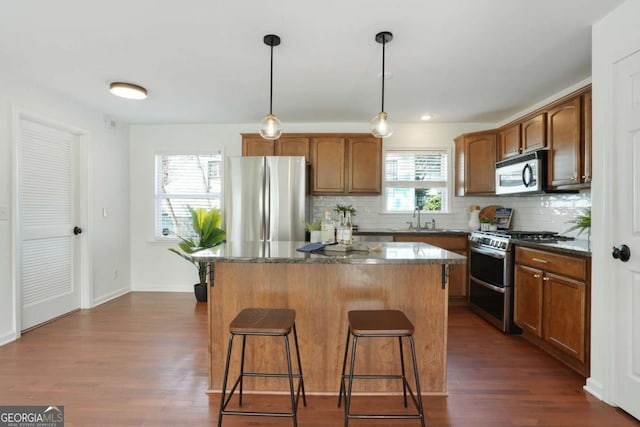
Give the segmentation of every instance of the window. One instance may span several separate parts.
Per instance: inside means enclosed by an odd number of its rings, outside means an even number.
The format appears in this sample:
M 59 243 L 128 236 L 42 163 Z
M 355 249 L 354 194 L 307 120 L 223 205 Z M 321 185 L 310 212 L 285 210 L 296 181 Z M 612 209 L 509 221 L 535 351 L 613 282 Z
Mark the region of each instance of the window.
M 384 160 L 385 168 L 384 211 L 389 212 L 410 212 L 419 206 L 423 211 L 438 212 L 448 212 L 448 192 L 447 149 L 441 149 L 431 150 L 409 151 L 408 150 L 386 151 Z
M 176 234 L 186 236 L 192 233 L 189 207 L 221 208 L 222 182 L 222 154 L 188 154 L 156 155 L 155 225 L 155 237 L 162 237 L 172 236 Z

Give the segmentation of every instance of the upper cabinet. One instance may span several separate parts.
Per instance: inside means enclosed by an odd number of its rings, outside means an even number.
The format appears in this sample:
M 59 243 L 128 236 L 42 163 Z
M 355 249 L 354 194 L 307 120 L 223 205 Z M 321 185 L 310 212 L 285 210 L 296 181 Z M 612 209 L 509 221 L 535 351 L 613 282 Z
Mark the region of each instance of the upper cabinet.
M 349 193 L 375 194 L 379 194 L 381 190 L 382 158 L 382 143 L 381 139 L 369 135 L 348 138 L 348 153 L 347 158 L 348 172 L 347 189 Z
M 292 134 L 290 135 L 282 135 L 278 140 L 268 140 L 264 139 L 258 134 L 242 134 L 242 155 L 245 156 L 304 156 L 308 164 L 310 161 L 310 139 L 308 136 Z
M 550 109 L 547 116 L 548 140 L 549 153 L 548 158 L 548 185 L 554 187 L 578 184 L 581 182 L 581 100 L 579 96 L 563 102 Z
M 271 140 L 266 140 L 262 138 L 259 134 L 242 134 L 242 156 L 271 156 L 275 154 L 275 141 Z
M 382 158 L 382 140 L 367 134 L 339 134 L 335 135 L 318 135 L 313 137 L 311 143 L 311 159 L 313 175 L 312 193 L 317 195 L 330 194 L 380 194 L 381 190 Z
M 495 194 L 495 163 L 497 159 L 497 134 L 495 130 L 478 132 L 461 136 L 455 139 L 456 147 L 455 151 L 456 171 L 456 195 L 460 196 L 465 195 L 490 195 Z M 459 174 L 459 170 L 464 170 L 464 175 Z
M 280 156 L 304 156 L 307 163 L 310 163 L 310 138 L 305 136 L 283 135 L 276 141 L 275 148 L 275 155 Z
M 546 113 L 540 113 L 526 118 L 517 123 L 508 125 L 499 130 L 499 145 L 498 160 L 503 160 L 545 147 L 546 145 Z
M 326 136 L 324 137 L 313 137 L 311 143 L 311 155 L 313 179 L 312 182 L 312 192 L 315 194 L 330 194 L 343 193 L 346 191 L 345 176 L 345 162 L 346 138 L 334 136 Z
M 582 174 L 581 176 L 583 183 L 590 184 L 592 180 L 592 91 L 588 90 L 582 97 L 583 115 L 584 120 L 583 123 L 583 132 L 584 134 L 582 152 Z
M 543 149 L 548 150 L 547 179 L 547 188 L 554 190 L 575 190 L 589 187 L 592 179 L 592 149 L 591 86 L 589 85 L 499 129 L 462 135 L 455 139 L 455 192 L 456 196 L 473 195 L 495 195 L 495 161 L 508 159 L 532 151 Z
M 344 134 L 283 134 L 279 139 L 272 141 L 261 138 L 259 134 L 242 134 L 242 156 L 304 156 L 311 167 L 311 186 L 313 194 L 322 195 L 369 195 L 380 194 L 381 190 L 382 166 L 382 140 L 371 135 L 362 133 Z

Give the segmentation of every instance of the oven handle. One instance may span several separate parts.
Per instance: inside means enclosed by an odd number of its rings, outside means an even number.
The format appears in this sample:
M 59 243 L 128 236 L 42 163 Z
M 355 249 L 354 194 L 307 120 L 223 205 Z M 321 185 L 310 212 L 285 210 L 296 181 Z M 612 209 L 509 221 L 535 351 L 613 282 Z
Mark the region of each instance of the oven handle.
M 478 284 L 495 291 L 504 294 L 505 292 L 505 288 L 503 287 L 496 286 L 483 281 L 471 275 L 470 277 L 472 280 Z
M 484 249 L 477 247 L 471 246 L 469 251 L 474 252 L 481 253 L 488 256 L 498 259 L 504 259 L 506 258 L 506 254 L 502 252 L 500 252 L 489 250 Z

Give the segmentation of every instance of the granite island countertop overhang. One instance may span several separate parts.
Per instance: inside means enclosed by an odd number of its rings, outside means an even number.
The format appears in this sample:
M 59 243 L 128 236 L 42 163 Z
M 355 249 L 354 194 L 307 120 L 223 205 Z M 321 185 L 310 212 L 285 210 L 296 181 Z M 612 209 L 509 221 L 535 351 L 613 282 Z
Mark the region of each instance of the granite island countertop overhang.
M 466 263 L 466 257 L 428 244 L 417 242 L 380 242 L 380 250 L 372 250 L 378 244 L 370 244 L 370 251 L 351 251 L 347 252 L 321 251 L 310 253 L 296 251 L 309 242 L 298 241 L 262 242 L 252 241 L 250 242 L 228 242 L 214 248 L 201 251 L 193 254 L 193 259 L 198 262 L 268 263 L 315 264 L 462 264 Z

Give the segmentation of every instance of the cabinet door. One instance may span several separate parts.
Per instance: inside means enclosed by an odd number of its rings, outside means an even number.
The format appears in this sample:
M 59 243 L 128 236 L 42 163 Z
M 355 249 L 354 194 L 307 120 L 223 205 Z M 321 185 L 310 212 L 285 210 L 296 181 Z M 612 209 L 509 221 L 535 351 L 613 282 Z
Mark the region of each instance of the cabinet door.
M 380 194 L 381 190 L 382 156 L 382 143 L 381 139 L 373 137 L 357 137 L 348 139 L 348 192 L 353 193 L 361 193 Z
M 466 297 L 468 285 L 467 263 L 462 264 L 449 264 L 449 297 Z M 454 252 L 460 255 L 468 257 L 467 251 L 455 250 L 451 252 Z
M 495 164 L 497 156 L 496 137 L 496 133 L 492 131 L 474 134 L 465 136 L 465 194 L 495 194 Z
M 311 151 L 313 175 L 313 185 L 312 190 L 314 194 L 328 194 L 345 193 L 345 168 L 346 138 L 338 137 L 318 137 L 312 139 L 311 146 Z
M 521 152 L 527 152 L 546 147 L 546 113 L 542 113 L 523 122 L 522 125 L 522 148 Z
M 586 306 L 586 283 L 547 273 L 544 278 L 544 329 L 543 338 L 552 345 L 581 362 L 585 361 Z
M 582 182 L 587 183 L 591 183 L 592 179 L 592 91 L 590 90 L 583 95 L 584 128 L 583 130 L 584 134 L 582 158 L 583 163 L 582 166 Z
M 547 141 L 549 148 L 548 175 L 548 184 L 553 187 L 567 185 L 579 184 L 580 170 L 580 97 L 575 97 L 549 110 L 547 114 Z
M 455 196 L 465 196 L 465 162 L 464 153 L 465 149 L 464 140 L 464 136 L 460 136 L 454 139 L 455 147 Z
M 499 160 L 502 160 L 519 155 L 521 152 L 521 137 L 520 124 L 518 124 L 502 129 L 499 133 Z
M 307 163 L 311 162 L 309 154 L 310 148 L 310 137 L 292 136 L 282 136 L 276 141 L 275 148 L 275 154 L 279 156 L 304 156 Z
M 242 142 L 242 156 L 271 156 L 275 154 L 275 141 L 271 140 L 266 140 L 258 135 L 255 136 L 243 135 Z
M 543 318 L 542 319 L 543 301 L 543 271 L 518 264 L 515 264 L 515 270 L 514 289 L 515 293 L 514 304 L 514 322 L 523 329 L 532 333 L 539 337 L 542 337 Z

